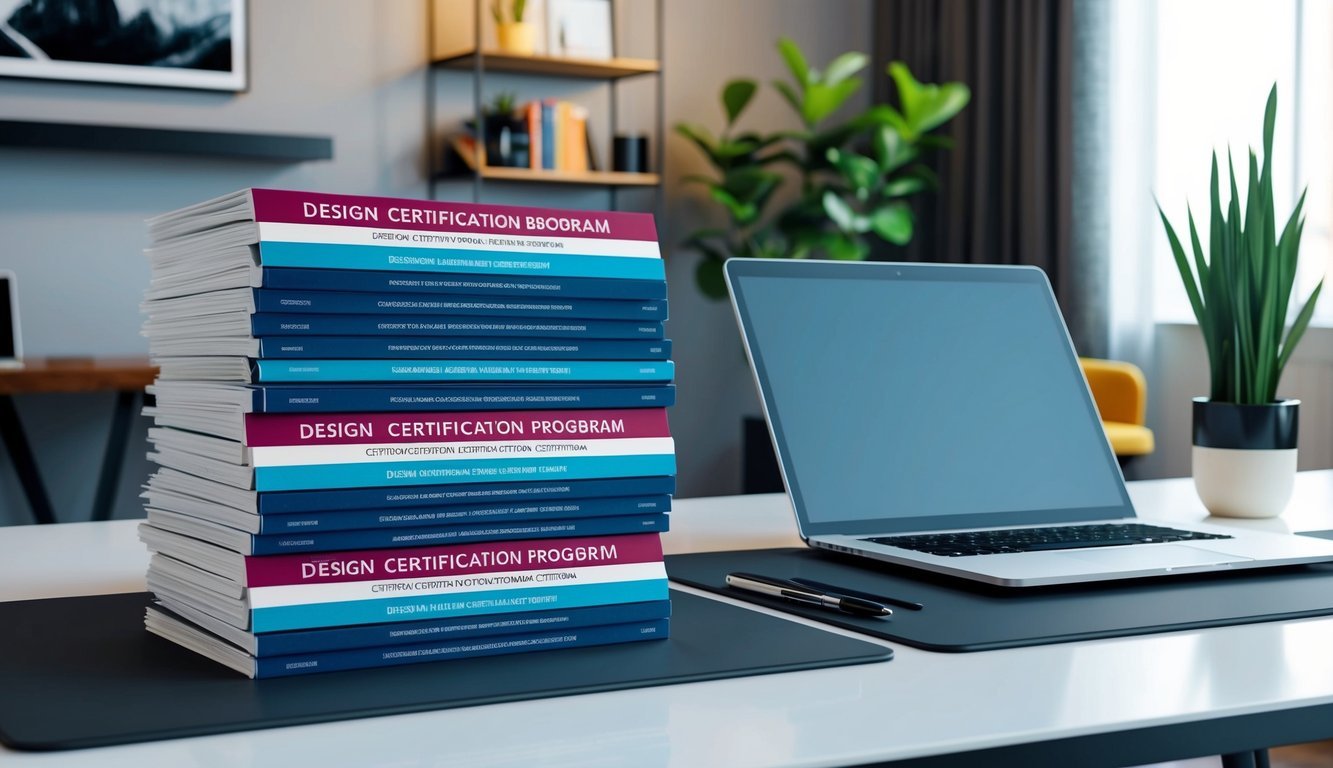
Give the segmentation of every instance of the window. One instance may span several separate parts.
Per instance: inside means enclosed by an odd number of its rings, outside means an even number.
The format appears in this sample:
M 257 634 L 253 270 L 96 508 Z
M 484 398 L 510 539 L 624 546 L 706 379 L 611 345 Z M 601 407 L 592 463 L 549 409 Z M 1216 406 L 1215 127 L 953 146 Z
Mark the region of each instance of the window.
M 1230 144 L 1243 199 L 1249 147 L 1261 151 L 1263 107 L 1270 85 L 1277 82 L 1279 107 L 1274 144 L 1275 205 L 1280 227 L 1303 188 L 1307 186 L 1306 218 L 1293 314 L 1322 275 L 1329 274 L 1333 243 L 1333 109 L 1329 108 L 1333 89 L 1333 4 L 1320 0 L 1142 0 L 1114 10 L 1113 71 L 1132 82 L 1114 84 L 1113 167 L 1116 172 L 1135 162 L 1143 165 L 1127 184 L 1145 180 L 1182 238 L 1186 238 L 1186 200 L 1204 231 L 1209 212 L 1209 167 L 1212 149 L 1217 149 L 1226 204 L 1226 150 Z M 1147 188 L 1121 190 L 1115 222 L 1148 231 L 1136 244 L 1147 251 L 1152 263 L 1136 262 L 1151 272 L 1152 318 L 1157 322 L 1190 322 L 1194 319 Z M 1315 324 L 1333 326 L 1333 283 L 1316 311 Z M 1113 259 L 1133 259 L 1134 243 L 1123 238 L 1113 249 Z M 1139 143 L 1114 134 L 1116 130 L 1141 133 Z M 1126 63 L 1123 58 L 1138 56 L 1150 62 Z M 1128 280 L 1140 290 L 1149 288 L 1142 280 Z M 1136 119 L 1149 128 L 1134 127 Z

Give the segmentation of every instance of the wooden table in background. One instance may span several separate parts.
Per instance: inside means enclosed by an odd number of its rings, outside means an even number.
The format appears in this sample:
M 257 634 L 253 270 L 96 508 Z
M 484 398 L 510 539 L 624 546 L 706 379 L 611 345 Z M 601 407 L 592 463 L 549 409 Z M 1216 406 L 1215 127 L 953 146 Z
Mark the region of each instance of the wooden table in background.
M 116 392 L 117 396 L 111 428 L 108 436 L 92 511 L 92 520 L 107 520 L 111 515 L 131 421 L 140 396 L 145 386 L 152 382 L 157 372 L 146 357 L 67 357 L 63 358 L 26 358 L 22 368 L 0 369 L 0 435 L 9 452 L 34 517 L 38 523 L 55 523 L 54 512 L 13 401 L 13 395 L 28 394 Z

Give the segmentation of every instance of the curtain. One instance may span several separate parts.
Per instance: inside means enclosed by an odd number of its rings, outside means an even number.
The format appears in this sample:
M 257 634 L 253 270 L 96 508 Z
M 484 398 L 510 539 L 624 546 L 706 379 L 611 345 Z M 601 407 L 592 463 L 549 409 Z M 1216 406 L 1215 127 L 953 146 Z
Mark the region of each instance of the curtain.
M 1106 0 L 880 0 L 874 4 L 875 100 L 895 102 L 892 81 L 882 74 L 888 62 L 901 59 L 922 82 L 962 81 L 972 89 L 972 103 L 944 129 L 954 146 L 925 158 L 939 178 L 940 189 L 914 198 L 918 229 L 908 247 L 881 246 L 874 258 L 934 262 L 1037 265 L 1047 272 L 1080 355 L 1105 356 L 1108 348 L 1108 214 L 1105 145 Z

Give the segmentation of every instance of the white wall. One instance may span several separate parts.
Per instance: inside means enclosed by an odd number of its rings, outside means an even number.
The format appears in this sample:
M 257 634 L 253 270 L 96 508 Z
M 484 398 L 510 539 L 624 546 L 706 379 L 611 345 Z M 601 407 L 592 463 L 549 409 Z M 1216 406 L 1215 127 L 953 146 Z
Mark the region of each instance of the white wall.
M 144 245 L 143 218 L 249 185 L 419 197 L 426 195 L 423 140 L 426 44 L 424 0 L 251 0 L 251 90 L 237 95 L 139 88 L 0 80 L 0 118 L 333 135 L 334 161 L 284 165 L 169 157 L 0 149 L 0 266 L 15 269 L 20 280 L 26 351 L 32 355 L 143 353 L 137 305 L 149 275 L 140 251 Z M 682 496 L 738 491 L 739 418 L 756 410 L 752 387 L 727 306 L 703 301 L 692 286 L 696 256 L 672 247 L 699 219 L 703 207 L 679 177 L 704 169 L 701 157 L 673 136 L 668 140 L 668 211 L 662 230 L 669 275 L 680 397 L 671 419 L 678 442 Z M 666 0 L 667 120 L 719 124 L 718 89 L 730 77 L 747 74 L 765 82 L 783 73 L 772 42 L 786 33 L 802 44 L 816 63 L 848 49 L 870 50 L 870 0 L 816 3 L 805 0 Z M 61 520 L 86 519 L 109 418 L 111 396 L 24 396 L 17 400 Z M 598 125 L 606 125 L 604 88 L 557 82 L 495 77 L 491 90 L 516 89 L 522 98 L 547 92 L 591 102 Z M 602 192 L 563 190 L 554 202 L 545 188 L 509 191 L 491 188 L 486 201 L 597 207 L 608 201 Z M 141 420 L 124 470 L 117 517 L 138 515 L 134 490 L 147 474 Z M 442 126 L 471 108 L 471 86 L 466 74 L 448 74 L 440 80 Z M 0 461 L 0 524 L 29 521 L 8 457 Z M 641 83 L 628 87 L 620 109 L 623 128 L 650 127 L 652 101 Z M 791 125 L 779 100 L 765 93 L 749 117 L 755 128 Z M 629 0 L 620 24 L 647 25 L 644 0 Z M 441 198 L 467 199 L 470 187 L 455 183 L 442 190 Z
M 1157 326 L 1154 354 L 1154 374 L 1149 383 L 1149 426 L 1155 431 L 1156 451 L 1132 465 L 1131 477 L 1183 477 L 1191 474 L 1192 418 L 1192 397 L 1208 395 L 1209 375 L 1206 351 L 1198 327 L 1189 323 Z M 1333 328 L 1310 328 L 1288 365 L 1278 389 L 1278 396 L 1302 400 L 1298 440 L 1299 468 L 1303 470 L 1333 468 Z

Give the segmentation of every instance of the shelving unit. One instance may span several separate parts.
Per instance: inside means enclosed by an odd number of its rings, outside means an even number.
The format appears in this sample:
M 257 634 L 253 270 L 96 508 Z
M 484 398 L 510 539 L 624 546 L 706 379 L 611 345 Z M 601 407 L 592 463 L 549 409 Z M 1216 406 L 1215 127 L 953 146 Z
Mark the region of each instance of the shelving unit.
M 440 182 L 471 177 L 473 202 L 481 202 L 487 184 L 545 184 L 593 186 L 608 189 L 611 209 L 618 207 L 618 190 L 628 188 L 655 190 L 655 208 L 660 220 L 664 205 L 662 169 L 665 157 L 663 56 L 664 52 L 663 20 L 664 0 L 652 0 L 657 59 L 617 57 L 608 59 L 571 58 L 545 55 L 524 56 L 486 48 L 482 14 L 488 11 L 482 0 L 471 0 L 472 44 L 436 55 L 437 1 L 431 0 L 429 7 L 430 50 L 433 58 L 427 74 L 426 135 L 428 139 L 429 194 L 434 199 Z M 599 143 L 606 166 L 611 164 L 612 137 L 618 132 L 618 83 L 629 78 L 650 77 L 655 79 L 656 120 L 655 125 L 653 173 L 630 173 L 604 170 L 583 172 L 558 171 L 484 165 L 475 154 L 459 150 L 438 131 L 437 91 L 439 74 L 448 71 L 472 72 L 472 107 L 478 141 L 485 135 L 484 101 L 486 73 L 512 73 L 544 78 L 603 81 L 609 89 L 609 132 Z M 452 156 L 461 161 L 453 171 L 446 170 L 446 160 Z M 613 4 L 613 35 L 615 0 Z

